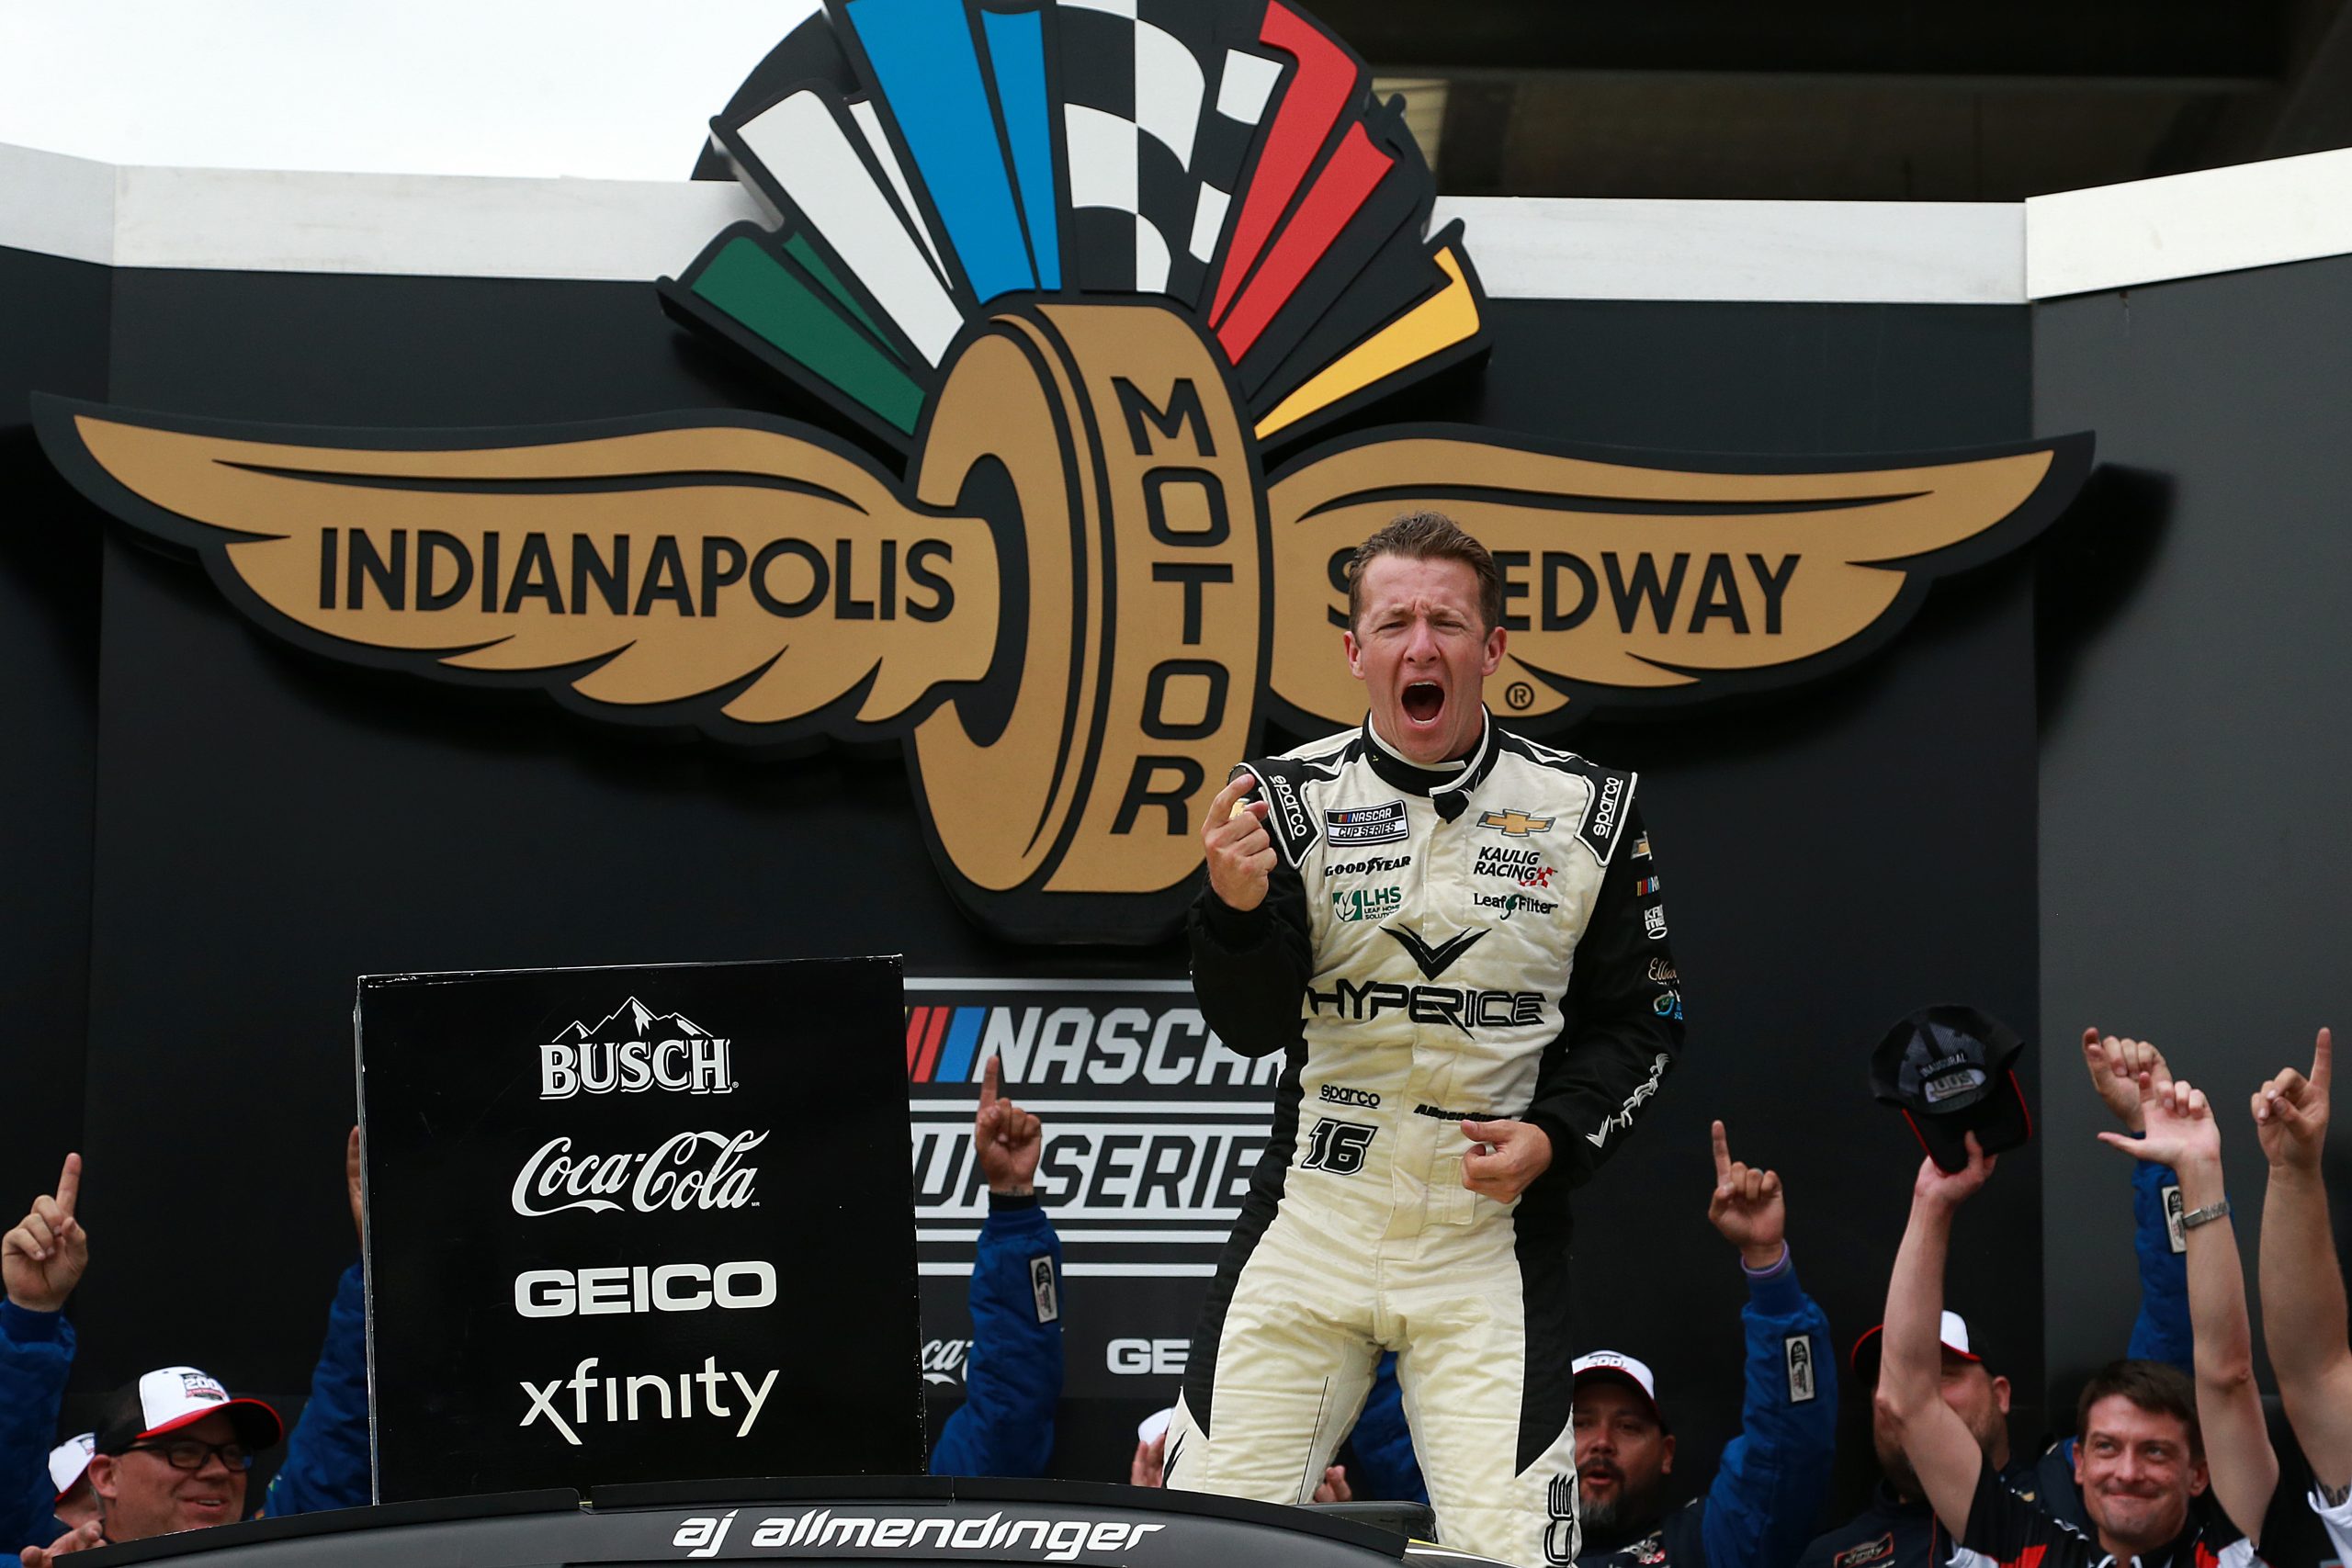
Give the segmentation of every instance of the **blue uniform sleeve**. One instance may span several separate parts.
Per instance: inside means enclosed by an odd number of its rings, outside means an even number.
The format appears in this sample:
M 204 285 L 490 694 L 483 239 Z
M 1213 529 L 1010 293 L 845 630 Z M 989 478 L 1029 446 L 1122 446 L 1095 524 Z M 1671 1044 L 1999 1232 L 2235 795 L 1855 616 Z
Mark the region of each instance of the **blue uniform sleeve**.
M 62 1397 L 74 1353 L 76 1336 L 62 1314 L 35 1312 L 0 1299 L 0 1509 L 6 1513 L 0 1525 L 9 1558 L 26 1546 L 46 1546 L 61 1533 L 54 1526 L 55 1494 L 47 1468 L 48 1452 L 56 1441 Z
M 1374 1385 L 1349 1440 L 1358 1469 L 1350 1477 L 1351 1490 L 1358 1500 L 1428 1503 L 1429 1499 L 1404 1413 L 1395 1352 L 1385 1352 L 1377 1364 Z
M 947 1419 L 933 1450 L 929 1468 L 932 1474 L 1031 1478 L 1043 1475 L 1054 1445 L 1054 1417 L 1062 1389 L 1064 1369 L 1060 1306 L 1062 1283 L 1060 1243 L 1043 1208 L 1034 1201 L 990 1197 L 990 1210 L 978 1239 L 969 1298 L 974 1330 L 966 1370 L 966 1403 Z
M 364 1280 L 361 1266 L 355 1262 L 341 1278 L 312 1381 L 309 1400 L 289 1440 L 286 1460 L 268 1488 L 262 1510 L 270 1517 L 368 1505 L 371 1501 L 368 1401 L 366 1361 Z
M 2135 1242 L 2141 1285 L 2141 1304 L 2127 1349 L 2128 1357 L 2167 1362 L 2193 1375 L 2193 1345 L 2187 1289 L 2185 1254 L 2173 1251 L 2168 1202 L 2177 1202 L 2178 1180 L 2168 1167 L 2135 1161 L 2133 1179 Z
M 1707 1495 L 1702 1532 L 1707 1568 L 1791 1568 L 1809 1541 L 1827 1492 L 1834 1452 L 1838 1406 L 1837 1367 L 1826 1315 L 1798 1283 L 1792 1260 L 1785 1257 L 1777 1270 L 1749 1279 L 1750 1299 L 1742 1313 L 1747 1348 L 1742 1433 L 1726 1446 Z

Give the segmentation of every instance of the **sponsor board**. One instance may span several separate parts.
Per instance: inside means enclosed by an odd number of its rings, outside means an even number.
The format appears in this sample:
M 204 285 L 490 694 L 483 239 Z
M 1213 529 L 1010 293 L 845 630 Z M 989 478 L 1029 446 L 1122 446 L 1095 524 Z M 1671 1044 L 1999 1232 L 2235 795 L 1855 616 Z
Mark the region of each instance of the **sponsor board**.
M 924 1386 L 906 1351 L 919 1325 L 896 1048 L 902 1003 L 896 959 L 375 976 L 360 982 L 358 1017 L 374 1472 L 378 1500 L 747 1473 L 908 1472 L 922 1462 L 914 1399 L 878 1399 L 879 1391 Z M 805 1422 L 807 1413 L 867 1407 L 857 1421 Z M 824 1358 L 781 1356 L 778 1346 L 825 1344 Z M 793 1199 L 819 1188 L 834 1195 L 820 1205 Z M 876 1172 L 844 1185 L 842 1169 Z

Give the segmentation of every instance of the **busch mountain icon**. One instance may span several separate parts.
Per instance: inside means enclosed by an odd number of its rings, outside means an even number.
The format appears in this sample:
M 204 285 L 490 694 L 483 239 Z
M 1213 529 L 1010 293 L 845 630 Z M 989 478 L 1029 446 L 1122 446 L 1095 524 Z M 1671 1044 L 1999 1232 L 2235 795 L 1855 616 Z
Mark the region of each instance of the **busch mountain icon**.
M 1430 232 L 1434 185 L 1396 101 L 1376 102 L 1363 62 L 1288 0 L 1037 0 L 1019 6 L 831 0 L 785 47 L 836 68 L 715 121 L 714 139 L 774 221 L 729 228 L 658 292 L 670 313 L 819 396 L 856 435 L 739 412 L 465 434 L 261 427 L 41 399 L 37 418 L 50 456 L 85 494 L 161 541 L 195 553 L 232 604 L 284 637 L 330 657 L 457 682 L 537 685 L 583 714 L 763 744 L 812 735 L 901 741 L 935 865 L 968 914 L 1017 941 L 1152 942 L 1174 928 L 1197 862 L 1200 813 L 1269 716 L 1302 730 L 1354 723 L 1362 695 L 1331 645 L 1345 605 L 1335 563 L 1398 513 L 1440 505 L 1496 551 L 1507 576 L 1510 645 L 1487 694 L 1519 727 L 1541 734 L 1597 711 L 1686 704 L 1796 683 L 1864 654 L 1904 624 L 1935 578 L 2010 551 L 2053 518 L 2087 470 L 2088 437 L 1840 467 L 1764 460 L 1634 461 L 1473 426 L 1383 426 L 1317 444 L 1315 431 L 1487 348 L 1484 300 L 1459 223 Z

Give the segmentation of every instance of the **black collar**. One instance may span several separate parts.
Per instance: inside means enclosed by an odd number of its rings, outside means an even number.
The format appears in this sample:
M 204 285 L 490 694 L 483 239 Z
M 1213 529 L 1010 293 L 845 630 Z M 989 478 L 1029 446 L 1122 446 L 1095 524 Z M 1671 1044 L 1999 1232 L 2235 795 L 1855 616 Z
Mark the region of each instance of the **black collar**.
M 1377 736 L 1368 715 L 1361 729 L 1360 743 L 1376 775 L 1394 788 L 1430 797 L 1446 821 L 1456 819 L 1466 807 L 1468 795 L 1491 773 L 1497 760 L 1498 730 L 1482 705 L 1479 740 L 1464 760 L 1433 768 L 1424 768 L 1400 756 Z

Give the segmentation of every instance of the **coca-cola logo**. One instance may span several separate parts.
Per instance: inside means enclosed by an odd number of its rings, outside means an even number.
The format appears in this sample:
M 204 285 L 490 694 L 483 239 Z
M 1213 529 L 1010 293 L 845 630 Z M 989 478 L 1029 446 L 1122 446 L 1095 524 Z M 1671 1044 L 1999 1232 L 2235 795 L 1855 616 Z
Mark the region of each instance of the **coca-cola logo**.
M 753 1207 L 757 1168 L 740 1164 L 741 1157 L 765 1141 L 768 1133 L 747 1131 L 731 1134 L 709 1131 L 677 1133 L 650 1152 L 605 1154 L 573 1153 L 573 1139 L 564 1135 L 548 1140 L 526 1161 L 512 1187 L 511 1206 L 518 1215 L 537 1217 L 571 1210 L 617 1212 L 626 1205 L 644 1213 Z

